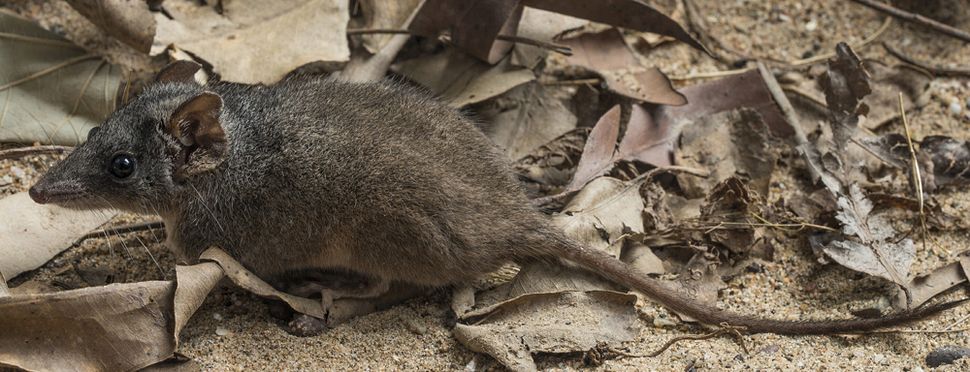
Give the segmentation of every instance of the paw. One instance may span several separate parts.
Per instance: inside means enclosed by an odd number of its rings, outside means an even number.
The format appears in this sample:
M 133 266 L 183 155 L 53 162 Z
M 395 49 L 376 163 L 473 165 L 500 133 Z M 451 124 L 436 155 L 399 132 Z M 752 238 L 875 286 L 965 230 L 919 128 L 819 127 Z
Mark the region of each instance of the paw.
M 285 330 L 292 335 L 300 337 L 307 337 L 319 335 L 328 328 L 325 321 L 305 314 L 298 314 L 293 317 L 293 319 L 286 325 Z

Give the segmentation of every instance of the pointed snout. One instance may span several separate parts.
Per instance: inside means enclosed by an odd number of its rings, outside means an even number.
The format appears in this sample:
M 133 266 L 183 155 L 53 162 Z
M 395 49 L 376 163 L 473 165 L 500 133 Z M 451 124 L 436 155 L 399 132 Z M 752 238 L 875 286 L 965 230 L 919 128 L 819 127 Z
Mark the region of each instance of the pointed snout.
M 36 203 L 40 204 L 44 204 L 48 203 L 50 199 L 48 194 L 40 182 L 31 187 L 28 191 L 30 198 Z
M 33 201 L 39 204 L 57 203 L 70 201 L 79 197 L 84 194 L 82 187 L 74 182 L 65 182 L 49 181 L 46 177 L 43 178 L 29 189 L 28 194 Z

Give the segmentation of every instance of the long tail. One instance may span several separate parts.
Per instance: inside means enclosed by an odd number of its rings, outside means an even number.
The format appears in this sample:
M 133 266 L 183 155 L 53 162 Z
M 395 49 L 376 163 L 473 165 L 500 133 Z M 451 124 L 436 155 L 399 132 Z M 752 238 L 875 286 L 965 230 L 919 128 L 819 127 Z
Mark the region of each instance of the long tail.
M 748 333 L 770 333 L 795 335 L 852 333 L 899 325 L 908 322 L 925 318 L 951 308 L 957 307 L 970 299 L 965 299 L 928 306 L 879 318 L 862 319 L 806 321 L 792 321 L 765 319 L 741 315 L 692 301 L 687 296 L 644 274 L 635 268 L 604 252 L 580 246 L 565 239 L 555 239 L 565 244 L 560 245 L 560 253 L 566 259 L 591 269 L 608 279 L 635 289 L 674 311 L 691 317 L 704 324 L 715 325 L 725 324 L 743 327 Z

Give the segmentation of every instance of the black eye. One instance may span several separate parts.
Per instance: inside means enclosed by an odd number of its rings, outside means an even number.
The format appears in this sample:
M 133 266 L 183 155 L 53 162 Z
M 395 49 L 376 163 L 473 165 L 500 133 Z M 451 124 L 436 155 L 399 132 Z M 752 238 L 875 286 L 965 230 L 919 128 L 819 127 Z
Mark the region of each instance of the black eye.
M 127 178 L 134 172 L 136 164 L 135 159 L 131 155 L 125 154 L 118 154 L 113 157 L 109 166 L 109 170 L 111 174 L 118 178 Z

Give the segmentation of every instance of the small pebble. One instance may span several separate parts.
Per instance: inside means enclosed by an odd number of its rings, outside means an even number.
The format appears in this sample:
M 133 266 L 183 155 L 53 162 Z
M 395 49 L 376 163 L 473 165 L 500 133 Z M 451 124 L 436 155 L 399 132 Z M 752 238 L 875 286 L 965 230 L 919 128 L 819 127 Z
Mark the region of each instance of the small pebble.
M 675 322 L 668 318 L 662 317 L 655 317 L 653 321 L 654 326 L 659 328 L 676 326 Z
M 934 368 L 945 364 L 950 364 L 959 359 L 970 356 L 970 349 L 963 347 L 952 345 L 940 347 L 932 351 L 926 356 L 925 361 L 927 365 Z
M 227 328 L 219 326 L 219 327 L 216 328 L 215 332 L 217 336 L 226 336 L 230 334 L 230 332 Z
M 925 370 L 920 366 L 916 366 L 910 371 L 913 372 L 925 372 Z
M 408 330 L 413 333 L 419 335 L 423 335 L 428 332 L 428 328 L 417 320 L 415 319 L 408 319 L 405 324 Z
M 223 316 L 221 314 L 217 313 L 213 313 L 213 319 L 218 320 L 223 320 Z
M 874 354 L 872 359 L 874 363 L 880 364 L 882 365 L 886 363 L 887 359 L 885 355 L 877 353 L 878 354 Z
M 9 169 L 11 174 L 12 174 L 17 178 L 23 179 L 26 175 L 24 170 L 22 168 L 15 166 L 11 166 Z
M 812 19 L 812 20 L 805 24 L 805 29 L 810 32 L 814 31 L 816 30 L 818 25 L 816 20 L 814 19 Z
M 956 100 L 952 100 L 949 106 L 950 112 L 954 115 L 960 115 L 962 112 L 963 106 Z

